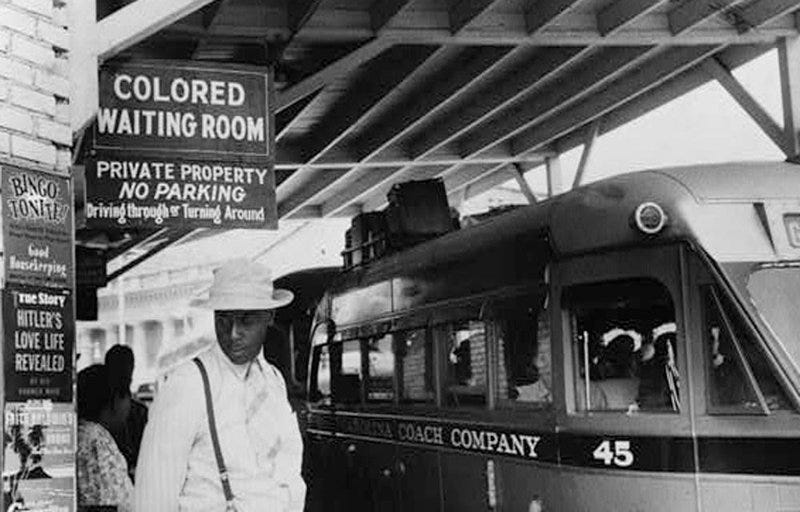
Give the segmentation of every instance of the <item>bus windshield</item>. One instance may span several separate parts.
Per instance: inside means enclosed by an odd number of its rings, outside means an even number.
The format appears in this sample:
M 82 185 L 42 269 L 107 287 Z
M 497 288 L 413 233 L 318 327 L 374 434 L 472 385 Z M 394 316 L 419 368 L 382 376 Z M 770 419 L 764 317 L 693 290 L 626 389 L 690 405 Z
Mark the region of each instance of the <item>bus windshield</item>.
M 800 262 L 762 264 L 754 267 L 747 281 L 747 288 L 750 300 L 764 321 L 792 358 L 796 366 L 800 369 Z

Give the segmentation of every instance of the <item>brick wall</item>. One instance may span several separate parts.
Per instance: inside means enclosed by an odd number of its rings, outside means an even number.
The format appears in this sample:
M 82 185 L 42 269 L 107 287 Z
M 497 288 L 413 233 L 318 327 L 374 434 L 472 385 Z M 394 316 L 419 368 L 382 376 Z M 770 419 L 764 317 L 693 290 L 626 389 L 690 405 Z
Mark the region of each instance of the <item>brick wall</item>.
M 67 172 L 70 166 L 72 138 L 69 115 L 69 95 L 68 62 L 70 39 L 66 26 L 67 8 L 63 0 L 0 0 L 0 160 Z

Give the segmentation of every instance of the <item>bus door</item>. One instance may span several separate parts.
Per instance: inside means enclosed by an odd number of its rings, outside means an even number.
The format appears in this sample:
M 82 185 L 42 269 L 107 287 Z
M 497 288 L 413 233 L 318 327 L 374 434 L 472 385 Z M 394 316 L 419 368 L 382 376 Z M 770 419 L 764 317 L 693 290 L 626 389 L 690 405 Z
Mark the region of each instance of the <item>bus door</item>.
M 560 348 L 554 351 L 554 368 L 564 369 L 557 380 L 554 399 L 558 405 L 560 482 L 556 503 L 544 503 L 545 509 L 607 511 L 631 510 L 668 511 L 697 509 L 694 452 L 689 413 L 691 409 L 682 293 L 680 247 L 676 245 L 637 248 L 571 258 L 554 265 L 553 316 L 554 336 L 560 340 Z
M 768 306 L 784 298 L 783 291 L 795 285 L 796 279 L 782 268 L 760 268 L 752 263 L 728 264 L 726 278 L 716 275 L 699 256 L 686 250 L 690 277 L 688 287 L 692 314 L 688 324 L 693 337 L 690 358 L 693 363 L 694 394 L 699 467 L 699 498 L 704 512 L 735 510 L 751 512 L 800 509 L 800 495 L 796 492 L 800 481 L 800 464 L 797 459 L 798 415 L 790 397 L 791 387 L 782 384 L 780 370 L 763 338 L 759 335 L 730 289 L 724 285 L 724 279 L 739 287 L 742 299 L 759 305 L 764 323 L 774 319 Z M 796 314 L 796 303 L 782 305 Z

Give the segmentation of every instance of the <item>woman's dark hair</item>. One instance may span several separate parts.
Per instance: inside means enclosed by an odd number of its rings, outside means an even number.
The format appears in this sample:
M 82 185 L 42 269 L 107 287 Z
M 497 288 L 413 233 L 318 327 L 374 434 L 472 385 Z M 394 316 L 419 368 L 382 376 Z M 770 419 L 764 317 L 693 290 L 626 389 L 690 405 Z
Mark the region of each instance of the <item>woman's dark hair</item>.
M 115 398 L 125 396 L 122 389 L 113 382 L 105 365 L 96 364 L 86 368 L 78 373 L 77 386 L 77 392 L 78 414 L 79 418 L 93 420 L 98 419 L 102 411 L 107 407 L 112 407 Z

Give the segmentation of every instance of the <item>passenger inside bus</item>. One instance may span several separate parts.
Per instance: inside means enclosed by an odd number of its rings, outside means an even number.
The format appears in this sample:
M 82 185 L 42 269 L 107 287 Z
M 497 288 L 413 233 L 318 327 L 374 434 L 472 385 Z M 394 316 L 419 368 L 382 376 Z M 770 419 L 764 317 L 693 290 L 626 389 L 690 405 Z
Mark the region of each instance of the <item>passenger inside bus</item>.
M 541 298 L 525 297 L 516 299 L 496 309 L 496 316 L 499 356 L 500 363 L 499 376 L 500 387 L 499 394 L 500 399 L 508 399 L 519 403 L 538 404 L 546 404 L 552 402 L 550 338 L 549 316 Z
M 471 320 L 455 322 L 442 327 L 449 340 L 448 346 L 446 378 L 446 397 L 448 405 L 479 405 L 485 403 L 486 378 L 486 339 L 484 322 Z
M 733 307 L 718 288 L 707 285 L 702 291 L 704 301 L 705 331 L 708 354 L 708 372 L 709 406 L 710 412 L 720 414 L 767 414 L 772 410 L 791 410 L 790 401 L 773 373 L 772 365 L 768 362 L 759 342 L 740 320 Z
M 677 332 L 672 301 L 668 291 L 662 284 L 650 279 L 636 279 L 623 281 L 577 286 L 568 291 L 568 300 L 572 314 L 575 379 L 575 411 L 617 411 L 632 414 L 638 412 L 678 412 L 680 408 L 680 380 L 677 368 L 675 339 Z

